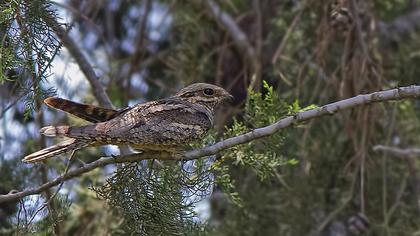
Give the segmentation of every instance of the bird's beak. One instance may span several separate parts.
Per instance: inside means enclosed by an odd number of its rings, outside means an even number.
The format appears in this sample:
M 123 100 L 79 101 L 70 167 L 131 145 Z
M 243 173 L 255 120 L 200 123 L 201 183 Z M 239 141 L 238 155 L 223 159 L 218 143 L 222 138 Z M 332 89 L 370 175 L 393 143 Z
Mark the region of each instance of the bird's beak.
M 226 101 L 232 102 L 234 98 L 231 94 L 226 91 L 225 91 L 223 95 L 223 100 L 228 100 Z

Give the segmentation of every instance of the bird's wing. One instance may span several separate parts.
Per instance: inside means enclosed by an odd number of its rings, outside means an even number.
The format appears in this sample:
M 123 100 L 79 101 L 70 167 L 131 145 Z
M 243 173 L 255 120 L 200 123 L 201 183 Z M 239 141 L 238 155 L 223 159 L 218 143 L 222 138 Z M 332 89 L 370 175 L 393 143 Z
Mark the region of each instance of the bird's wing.
M 190 139 L 195 139 L 201 137 L 212 125 L 212 114 L 208 114 L 209 111 L 188 103 L 171 99 L 163 99 L 138 105 L 121 115 L 109 121 L 97 124 L 95 130 L 105 134 L 110 137 L 130 142 L 141 143 L 162 143 L 174 141 L 180 141 Z
M 45 98 L 44 103 L 53 108 L 61 110 L 93 123 L 104 122 L 112 119 L 119 115 L 128 109 L 117 110 L 99 107 L 91 105 L 77 103 L 75 102 L 60 98 L 50 97 L 46 99 Z

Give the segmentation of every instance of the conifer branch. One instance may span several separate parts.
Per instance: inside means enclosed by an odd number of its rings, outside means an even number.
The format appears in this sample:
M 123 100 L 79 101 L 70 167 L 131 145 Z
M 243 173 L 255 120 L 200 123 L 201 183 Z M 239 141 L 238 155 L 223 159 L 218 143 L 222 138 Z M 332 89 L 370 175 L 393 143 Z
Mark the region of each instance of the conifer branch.
M 269 136 L 285 128 L 313 119 L 328 115 L 332 115 L 338 112 L 356 107 L 378 102 L 384 102 L 392 100 L 397 100 L 420 97 L 420 85 L 412 85 L 414 86 L 403 87 L 357 96 L 328 104 L 321 107 L 301 112 L 285 117 L 274 123 L 268 126 L 256 129 L 244 134 L 224 140 L 204 148 L 189 151 L 175 156 L 165 152 L 146 152 L 120 156 L 104 157 L 73 170 L 37 187 L 18 192 L 14 191 L 5 195 L 0 195 L 0 203 L 11 201 L 15 201 L 26 196 L 38 194 L 63 182 L 76 177 L 100 167 L 116 163 L 124 163 L 150 159 L 167 160 L 192 160 L 207 156 L 216 154 L 224 150 L 240 144 L 246 143 L 264 137 Z

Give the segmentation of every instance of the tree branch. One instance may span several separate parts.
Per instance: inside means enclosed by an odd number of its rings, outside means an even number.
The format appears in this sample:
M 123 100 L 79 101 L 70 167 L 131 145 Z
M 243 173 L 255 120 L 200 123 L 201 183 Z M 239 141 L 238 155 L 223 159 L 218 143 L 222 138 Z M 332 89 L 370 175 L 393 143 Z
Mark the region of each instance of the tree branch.
M 63 44 L 65 46 L 76 61 L 80 68 L 83 73 L 91 85 L 93 94 L 98 101 L 101 106 L 108 108 L 113 108 L 112 104 L 102 85 L 98 79 L 95 73 L 86 56 L 82 52 L 79 48 L 76 43 L 68 34 L 67 30 L 60 26 L 60 25 L 53 16 L 43 16 L 46 23 L 52 28 Z
M 373 147 L 374 152 L 375 151 L 379 151 L 388 152 L 398 157 L 420 157 L 420 148 L 411 148 L 403 149 L 395 147 L 390 147 L 381 145 L 377 145 Z
M 21 192 L 12 192 L 6 195 L 0 195 L 0 203 L 10 201 L 15 201 L 26 196 L 38 194 L 63 182 L 91 171 L 97 168 L 116 163 L 132 162 L 149 159 L 172 160 L 192 160 L 218 153 L 223 150 L 264 137 L 269 136 L 283 129 L 299 123 L 327 115 L 331 115 L 343 110 L 357 107 L 363 105 L 367 105 L 376 102 L 381 102 L 411 98 L 420 97 L 420 86 L 403 87 L 364 95 L 360 95 L 333 103 L 325 105 L 321 107 L 301 112 L 281 119 L 275 123 L 268 126 L 256 129 L 244 134 L 221 141 L 215 144 L 201 149 L 192 150 L 175 156 L 165 152 L 146 152 L 120 156 L 112 157 L 104 157 L 78 168 L 58 177 L 53 180 L 38 187 L 28 189 Z
M 248 142 L 260 138 L 272 135 L 273 134 L 280 130 L 299 123 L 322 116 L 331 115 L 339 111 L 356 107 L 361 105 L 365 105 L 376 102 L 382 102 L 392 100 L 398 100 L 407 98 L 420 97 L 420 86 L 415 85 L 407 87 L 404 87 L 361 95 L 325 105 L 321 107 L 298 113 L 292 116 L 288 116 L 280 120 L 275 123 L 265 127 L 256 129 L 245 134 L 230 138 L 205 148 L 187 152 L 185 155 L 189 159 L 200 156 L 212 155 L 230 147 Z

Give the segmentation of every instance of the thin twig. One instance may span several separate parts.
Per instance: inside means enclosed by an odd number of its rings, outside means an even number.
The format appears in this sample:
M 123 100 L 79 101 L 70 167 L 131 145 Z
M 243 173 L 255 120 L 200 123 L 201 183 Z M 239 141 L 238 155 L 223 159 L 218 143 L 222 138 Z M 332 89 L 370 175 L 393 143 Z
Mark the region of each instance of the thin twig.
M 382 163 L 382 206 L 383 212 L 384 226 L 387 227 L 386 222 L 386 217 L 388 210 L 388 163 L 387 165 L 388 160 L 388 156 L 386 152 L 384 152 L 382 156 L 381 165 Z M 394 133 L 395 129 L 396 118 L 397 112 L 397 104 L 393 104 L 392 112 L 386 136 L 385 142 L 387 145 L 391 142 L 392 134 Z
M 135 40 L 134 45 L 135 43 L 135 49 L 129 63 L 129 69 L 127 70 L 127 74 L 123 75 L 123 78 L 125 81 L 126 88 L 125 89 L 126 93 L 123 94 L 124 105 L 127 105 L 129 98 L 131 87 L 130 78 L 131 80 L 132 75 L 138 68 L 136 67 L 140 62 L 143 58 L 145 50 L 143 49 L 145 44 L 144 41 L 145 41 L 147 25 L 148 20 L 152 7 L 152 0 L 146 0 L 143 7 L 144 9 L 142 16 L 138 24 L 137 34 Z
M 292 22 L 286 31 L 279 45 L 275 51 L 275 52 L 271 60 L 272 64 L 276 64 L 277 61 L 282 52 L 285 47 L 288 40 L 292 34 L 293 31 L 299 22 L 301 18 L 302 14 L 304 10 L 304 7 L 302 7 L 298 13 L 294 18 L 292 21 Z
M 245 54 L 255 68 L 258 65 L 257 54 L 254 48 L 249 41 L 247 35 L 243 32 L 235 21 L 228 13 L 224 11 L 219 7 L 215 1 L 211 0 L 206 0 L 205 2 L 208 9 L 210 10 L 217 22 L 223 26 L 229 34 L 231 38 L 235 41 L 239 48 L 243 50 Z
M 150 159 L 169 160 L 191 160 L 216 154 L 223 150 L 264 137 L 269 136 L 285 128 L 316 118 L 327 115 L 332 115 L 340 111 L 376 102 L 381 102 L 411 98 L 420 97 L 420 86 L 414 86 L 404 87 L 361 95 L 329 104 L 321 107 L 305 111 L 281 119 L 275 123 L 268 126 L 256 129 L 244 134 L 233 137 L 204 148 L 198 149 L 175 155 L 164 152 L 147 152 L 113 157 L 104 157 L 78 168 L 58 177 L 57 178 L 38 187 L 32 188 L 16 193 L 4 195 L 0 195 L 0 203 L 19 199 L 23 197 L 40 193 L 65 181 L 91 171 L 97 168 L 116 163 L 131 162 Z
M 53 195 L 43 203 L 41 207 L 38 208 L 32 216 L 28 223 L 26 224 L 31 224 L 34 219 L 38 213 L 47 207 L 56 196 L 61 189 L 64 183 L 64 182 L 65 181 L 61 182 L 56 190 Z M 65 170 L 63 175 L 66 175 L 68 172 L 70 168 L 70 166 L 72 159 L 73 154 L 74 156 L 74 150 L 72 154 L 71 154 L 66 166 Z
M 420 157 L 420 148 L 409 148 L 403 149 L 394 147 L 390 147 L 381 145 L 377 145 L 373 147 L 374 152 L 375 151 L 380 151 L 387 152 L 399 157 Z
M 399 190 L 397 193 L 396 198 L 394 203 L 390 208 L 385 218 L 384 223 L 385 226 L 388 226 L 390 220 L 393 214 L 394 214 L 401 202 L 401 200 L 405 191 L 407 187 L 407 184 L 408 174 L 405 174 L 402 181 L 401 181 Z

